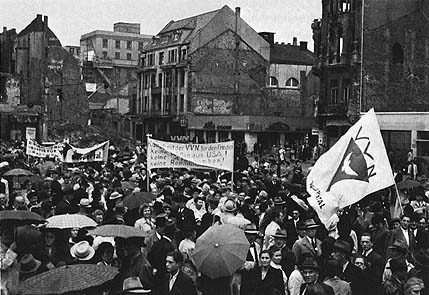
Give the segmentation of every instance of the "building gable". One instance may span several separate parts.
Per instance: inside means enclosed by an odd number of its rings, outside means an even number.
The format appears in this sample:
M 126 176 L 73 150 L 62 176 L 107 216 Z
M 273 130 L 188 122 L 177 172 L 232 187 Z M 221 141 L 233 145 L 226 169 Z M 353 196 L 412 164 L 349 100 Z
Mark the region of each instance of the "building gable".
M 192 38 L 187 38 L 191 41 L 189 53 L 192 54 L 192 52 L 205 45 L 218 36 L 227 30 L 231 30 L 239 35 L 241 39 L 245 42 L 267 61 L 270 59 L 270 45 L 252 28 L 238 15 L 231 10 L 228 6 L 224 6 L 205 26 L 201 28 L 199 32 L 195 33 Z M 236 17 L 239 17 L 236 29 Z

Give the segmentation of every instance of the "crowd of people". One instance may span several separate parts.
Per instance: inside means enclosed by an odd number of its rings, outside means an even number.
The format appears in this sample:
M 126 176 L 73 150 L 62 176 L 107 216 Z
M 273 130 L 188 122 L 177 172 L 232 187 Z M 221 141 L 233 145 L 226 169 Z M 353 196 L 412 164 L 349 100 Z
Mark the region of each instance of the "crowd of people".
M 119 272 L 115 279 L 99 287 L 84 291 L 85 294 L 102 294 L 133 293 L 189 295 L 205 294 L 270 295 L 274 294 L 305 295 L 320 294 L 393 295 L 429 294 L 429 274 L 428 187 L 424 184 L 401 192 L 403 209 L 400 217 L 392 216 L 391 209 L 395 189 L 387 189 L 367 197 L 360 202 L 340 211 L 336 231 L 327 232 L 307 200 L 305 189 L 306 164 L 289 158 L 251 161 L 234 174 L 208 170 L 160 169 L 147 173 L 145 165 L 145 149 L 139 147 L 126 159 L 114 150 L 110 151 L 108 163 L 88 163 L 68 166 L 50 159 L 26 158 L 23 145 L 3 147 L 0 156 L 0 210 L 29 210 L 46 218 L 62 214 L 77 214 L 89 216 L 99 225 L 122 224 L 132 226 L 146 233 L 145 238 L 108 238 L 91 235 L 86 228 L 54 229 L 41 225 L 19 224 L 9 221 L 1 221 L 1 294 L 19 294 L 21 285 L 26 279 L 61 266 L 75 264 L 96 264 L 116 267 Z M 240 269 L 230 276 L 213 279 L 198 271 L 194 263 L 192 256 L 198 238 L 208 229 L 219 224 L 231 224 L 243 229 L 250 245 L 247 257 Z M 123 200 L 128 195 L 139 191 L 153 193 L 153 199 L 136 208 L 127 208 Z M 3 174 L 13 168 L 25 168 L 34 173 L 36 177 L 8 177 Z

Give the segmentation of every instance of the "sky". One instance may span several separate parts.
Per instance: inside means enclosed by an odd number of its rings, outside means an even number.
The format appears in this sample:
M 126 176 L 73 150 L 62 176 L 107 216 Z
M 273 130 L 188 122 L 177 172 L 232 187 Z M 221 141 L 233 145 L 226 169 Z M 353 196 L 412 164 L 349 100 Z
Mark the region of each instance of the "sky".
M 155 35 L 171 20 L 176 20 L 218 9 L 227 4 L 233 10 L 237 7 L 241 7 L 241 17 L 258 32 L 266 31 L 275 32 L 275 42 L 292 43 L 293 37 L 297 37 L 299 41 L 309 41 L 309 50 L 313 49 L 311 25 L 313 19 L 321 18 L 321 0 L 163 0 L 35 0 L 0 0 L 2 8 L 0 12 L 0 22 L 3 27 L 16 28 L 18 33 L 23 29 L 39 14 L 48 15 L 48 25 L 61 41 L 62 45 L 79 45 L 80 35 L 96 30 L 113 30 L 113 24 L 117 22 L 124 22 L 141 23 L 141 34 Z

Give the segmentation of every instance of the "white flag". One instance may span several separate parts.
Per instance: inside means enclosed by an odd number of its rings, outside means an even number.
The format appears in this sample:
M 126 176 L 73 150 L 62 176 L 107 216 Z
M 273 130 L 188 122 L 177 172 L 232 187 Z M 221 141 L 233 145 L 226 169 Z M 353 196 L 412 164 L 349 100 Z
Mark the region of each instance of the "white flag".
M 336 214 L 337 210 L 358 202 L 367 195 L 390 186 L 394 184 L 394 179 L 374 110 L 372 109 L 364 116 L 343 135 L 334 146 L 319 158 L 307 177 L 307 191 L 310 195 L 308 200 L 310 204 L 315 210 L 327 229 L 331 229 L 338 219 Z

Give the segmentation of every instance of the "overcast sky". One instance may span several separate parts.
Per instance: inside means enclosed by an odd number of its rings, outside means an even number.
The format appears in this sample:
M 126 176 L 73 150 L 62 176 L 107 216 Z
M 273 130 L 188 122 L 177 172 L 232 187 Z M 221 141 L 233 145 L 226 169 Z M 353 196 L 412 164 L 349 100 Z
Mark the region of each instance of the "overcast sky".
M 0 22 L 3 27 L 16 28 L 18 33 L 35 18 L 37 14 L 47 15 L 49 19 L 49 26 L 60 40 L 63 45 L 79 45 L 80 36 L 94 30 L 113 30 L 114 22 L 133 22 L 141 24 L 141 33 L 153 35 L 158 33 L 170 20 L 177 20 L 220 8 L 226 4 L 233 10 L 237 6 L 241 7 L 241 17 L 258 32 L 265 31 L 276 32 L 275 40 L 279 42 L 291 43 L 294 36 L 298 37 L 298 41 L 308 41 L 312 50 L 312 39 L 311 24 L 314 18 L 321 18 L 321 0 L 192 0 L 59 0 L 0 0 L 2 8 L 0 12 Z

